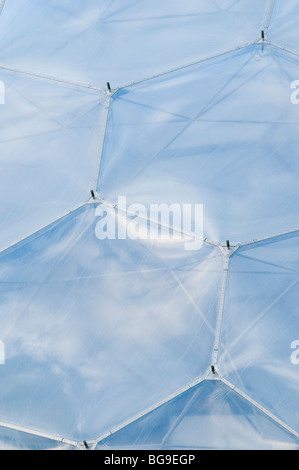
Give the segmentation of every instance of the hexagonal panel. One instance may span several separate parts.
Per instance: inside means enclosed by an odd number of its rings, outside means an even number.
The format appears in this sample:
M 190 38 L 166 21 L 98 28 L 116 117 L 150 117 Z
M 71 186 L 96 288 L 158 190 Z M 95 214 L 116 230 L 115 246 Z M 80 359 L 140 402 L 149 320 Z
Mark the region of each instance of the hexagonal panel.
M 147 408 L 205 373 L 210 364 L 217 317 L 223 265 L 223 257 L 217 247 L 205 245 L 199 251 L 186 251 L 180 241 L 162 243 L 144 240 L 99 240 L 96 235 L 97 219 L 94 204 L 89 204 L 3 253 L 0 257 L 1 321 L 1 339 L 5 345 L 7 359 L 0 369 L 2 388 L 0 400 L 0 413 L 2 421 L 10 423 L 21 422 L 25 427 L 76 440 L 91 439 Z
M 295 437 L 279 426 L 251 404 L 220 381 L 205 381 L 178 396 L 134 422 L 101 441 L 97 446 L 99 450 L 132 448 L 139 449 L 171 450 L 176 449 L 210 449 L 217 450 L 228 449 L 235 450 L 242 449 L 252 450 L 272 449 L 293 450 L 298 449 L 299 444 Z
M 118 91 L 112 97 L 105 144 L 102 157 L 98 191 L 103 198 L 116 203 L 118 195 L 126 194 L 128 202 L 153 203 L 201 203 L 204 209 L 204 234 L 207 238 L 223 242 L 228 239 L 234 242 L 246 241 L 298 227 L 298 215 L 299 193 L 297 181 L 298 163 L 296 156 L 299 140 L 297 129 L 299 122 L 298 108 L 290 102 L 290 90 L 291 78 L 297 75 L 299 59 L 265 44 L 257 44 L 234 53 L 225 55 Z
M 0 53 L 0 62 L 41 73 L 104 87 L 108 81 L 117 86 L 136 80 L 185 63 L 235 47 L 240 44 L 255 41 L 259 36 L 270 1 L 262 2 L 255 0 L 241 0 L 237 2 L 233 0 L 189 0 L 183 3 L 171 0 L 130 1 L 116 0 L 90 0 L 88 2 L 65 0 L 62 7 L 60 0 L 53 0 L 47 3 L 30 0 L 19 0 L 15 2 L 6 0 L 1 17 L 0 40 L 2 45 Z
M 66 212 L 89 199 L 97 170 L 102 129 L 104 124 L 105 100 L 103 93 L 80 87 L 1 69 L 0 80 L 5 84 L 5 104 L 0 106 L 0 150 L 1 154 L 0 189 L 1 206 L 0 211 L 0 249 L 4 248 L 56 219 Z
M 299 381 L 298 366 L 292 362 L 292 343 L 298 339 L 299 318 L 298 297 L 298 289 L 299 233 L 289 234 L 239 248 L 233 255 L 230 262 L 220 342 L 219 366 L 223 376 L 264 407 L 298 432 L 299 417 L 297 404 L 299 399 Z
M 299 53 L 299 41 L 297 31 L 297 26 L 298 4 L 295 0 L 289 0 L 287 3 L 283 0 L 275 0 L 268 31 L 268 38 L 279 46 L 287 48 L 295 52 Z
M 41 435 L 36 431 L 36 434 L 30 430 L 23 429 L 18 425 L 13 426 L 9 427 L 5 427 L 2 423 L 0 426 L 0 442 L 1 450 L 13 451 L 26 450 L 48 450 L 46 451 L 55 450 L 76 450 L 75 444 L 71 444 L 61 441 L 61 442 L 53 440 Z

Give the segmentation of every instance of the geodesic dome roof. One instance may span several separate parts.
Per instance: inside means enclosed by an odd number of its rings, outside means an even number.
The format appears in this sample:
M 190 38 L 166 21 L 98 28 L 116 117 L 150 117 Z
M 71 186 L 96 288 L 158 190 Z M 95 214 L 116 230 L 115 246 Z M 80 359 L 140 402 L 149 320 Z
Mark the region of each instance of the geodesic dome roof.
M 295 345 L 299 344 L 298 277 L 298 144 L 299 108 L 291 101 L 292 83 L 299 78 L 298 4 L 295 0 L 161 0 L 101 0 L 77 1 L 3 0 L 0 9 L 0 73 L 2 100 L 0 107 L 0 212 L 0 337 L 1 343 L 0 448 L 7 449 L 299 449 L 299 361 L 290 360 Z M 203 231 L 199 250 L 185 250 L 182 239 L 97 238 L 98 208 L 106 213 L 107 220 L 119 226 L 142 216 L 117 205 L 119 196 L 125 196 L 128 205 L 137 203 L 147 208 L 152 204 L 203 204 Z M 153 221 L 141 218 L 146 226 Z

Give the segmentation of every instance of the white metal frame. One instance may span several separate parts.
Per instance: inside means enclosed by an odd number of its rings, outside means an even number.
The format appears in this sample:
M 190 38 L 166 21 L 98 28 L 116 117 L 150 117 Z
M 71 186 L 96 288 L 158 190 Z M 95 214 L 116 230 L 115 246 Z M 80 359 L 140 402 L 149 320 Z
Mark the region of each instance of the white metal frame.
M 58 444 L 68 445 L 80 449 L 94 449 L 101 441 L 151 412 L 190 389 L 195 387 L 205 380 L 219 380 L 227 386 L 235 393 L 239 395 L 296 438 L 299 439 L 299 433 L 253 399 L 223 377 L 217 363 L 218 359 L 220 336 L 229 269 L 230 258 L 241 247 L 276 238 L 281 236 L 299 232 L 299 228 L 267 236 L 263 238 L 246 241 L 232 245 L 230 249 L 218 242 L 204 238 L 202 243 L 218 247 L 224 258 L 223 278 L 219 301 L 218 316 L 214 345 L 211 354 L 211 363 L 214 367 L 214 374 L 210 368 L 202 375 L 156 404 L 134 416 L 120 425 L 109 430 L 94 440 L 79 442 L 62 437 L 7 423 L 0 422 L 0 427 L 29 434 L 54 441 Z M 247 48 L 262 42 L 288 53 L 299 57 L 299 52 L 293 51 L 270 41 L 267 35 L 276 0 L 271 0 L 264 25 L 265 36 L 254 41 L 207 57 L 202 58 L 187 64 L 163 71 L 154 75 L 138 80 L 116 88 L 112 88 L 111 91 L 88 84 L 84 84 L 51 76 L 23 70 L 0 63 L 1 69 L 36 77 L 43 80 L 49 80 L 93 90 L 106 95 L 105 112 L 101 134 L 98 164 L 93 185 L 96 189 L 98 182 L 108 120 L 111 99 L 118 91 L 155 78 L 213 59 Z M 55 219 L 34 232 L 29 234 L 0 251 L 3 253 L 29 238 L 37 235 L 42 231 L 88 204 L 95 203 L 101 203 L 115 207 L 111 202 L 102 200 L 100 195 L 94 190 L 96 195 L 95 199 L 90 198 Z M 2 0 L 0 4 L 0 16 L 3 10 L 6 0 Z M 87 188 L 87 192 L 93 188 Z

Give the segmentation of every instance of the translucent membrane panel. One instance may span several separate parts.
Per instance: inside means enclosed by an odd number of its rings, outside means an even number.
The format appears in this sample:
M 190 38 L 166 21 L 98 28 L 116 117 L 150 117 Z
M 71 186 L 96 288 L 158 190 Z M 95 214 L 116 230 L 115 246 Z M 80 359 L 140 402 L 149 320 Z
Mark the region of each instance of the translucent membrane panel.
M 1 365 L 0 419 L 6 422 L 20 422 L 26 427 L 77 440 L 94 438 L 166 398 L 177 390 L 205 374 L 211 361 L 217 317 L 223 267 L 223 257 L 217 248 L 205 244 L 197 251 L 186 251 L 182 241 L 100 238 L 98 205 L 88 204 L 58 222 L 2 253 L 0 259 L 0 300 L 1 340 L 5 347 L 5 364 Z M 114 222 L 118 225 L 124 224 L 124 217 L 116 216 L 108 207 L 102 206 L 107 218 L 106 223 Z
M 225 302 L 220 347 L 219 365 L 222 373 L 226 378 L 259 403 L 298 432 L 299 414 L 298 408 L 299 394 L 299 334 L 298 282 L 299 242 L 298 231 L 293 234 L 278 237 L 271 240 L 242 247 L 231 258 Z
M 299 110 L 290 100 L 292 79 L 298 72 L 299 59 L 270 46 L 258 44 L 229 54 L 120 90 L 112 97 L 105 144 L 102 157 L 98 191 L 104 199 L 116 202 L 118 195 L 126 195 L 128 202 L 141 202 L 147 205 L 158 202 L 203 204 L 204 218 L 204 233 L 207 238 L 223 242 L 228 239 L 236 242 L 245 241 L 278 233 L 285 230 L 298 227 L 299 189 L 297 179 L 299 168 L 296 156 L 299 143 Z
M 232 0 L 190 0 L 183 2 L 176 0 L 148 0 L 144 1 L 122 0 L 97 0 L 81 1 L 64 0 L 63 6 L 59 0 L 48 2 L 40 2 L 33 0 L 6 1 L 0 20 L 0 41 L 2 45 L 0 55 L 0 62 L 43 73 L 101 86 L 106 86 L 107 79 L 116 86 L 157 73 L 170 67 L 175 67 L 237 46 L 258 39 L 271 1 L 247 0 L 236 1 Z
M 98 443 L 97 450 L 110 448 L 119 449 L 162 449 L 166 450 L 181 449 L 243 450 L 282 449 L 299 449 L 299 440 L 287 432 L 239 395 L 221 382 L 217 381 L 206 381 L 175 398 L 107 438 Z
M 0 106 L 0 249 L 1 249 L 49 223 L 69 210 L 89 199 L 97 169 L 105 100 L 102 94 L 80 87 L 73 86 L 9 71 L 0 70 L 0 79 L 4 85 L 5 103 Z
M 76 450 L 76 447 L 65 443 L 60 442 L 33 434 L 26 433 L 16 429 L 0 426 L 0 450 L 8 450 L 12 451 L 17 450 Z
M 297 30 L 298 32 L 298 2 L 295 0 L 288 0 L 287 2 L 283 0 L 275 0 L 271 18 L 268 31 L 268 39 L 279 45 L 287 48 L 295 52 L 299 53 L 299 40 Z

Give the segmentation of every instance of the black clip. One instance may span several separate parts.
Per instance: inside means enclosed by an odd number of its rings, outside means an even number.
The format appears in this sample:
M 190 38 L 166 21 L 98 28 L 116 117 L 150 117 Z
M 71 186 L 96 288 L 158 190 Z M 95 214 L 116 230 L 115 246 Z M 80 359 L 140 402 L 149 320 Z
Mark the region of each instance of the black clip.
M 83 443 L 86 449 L 89 449 L 88 442 L 87 444 L 86 440 L 84 440 Z

